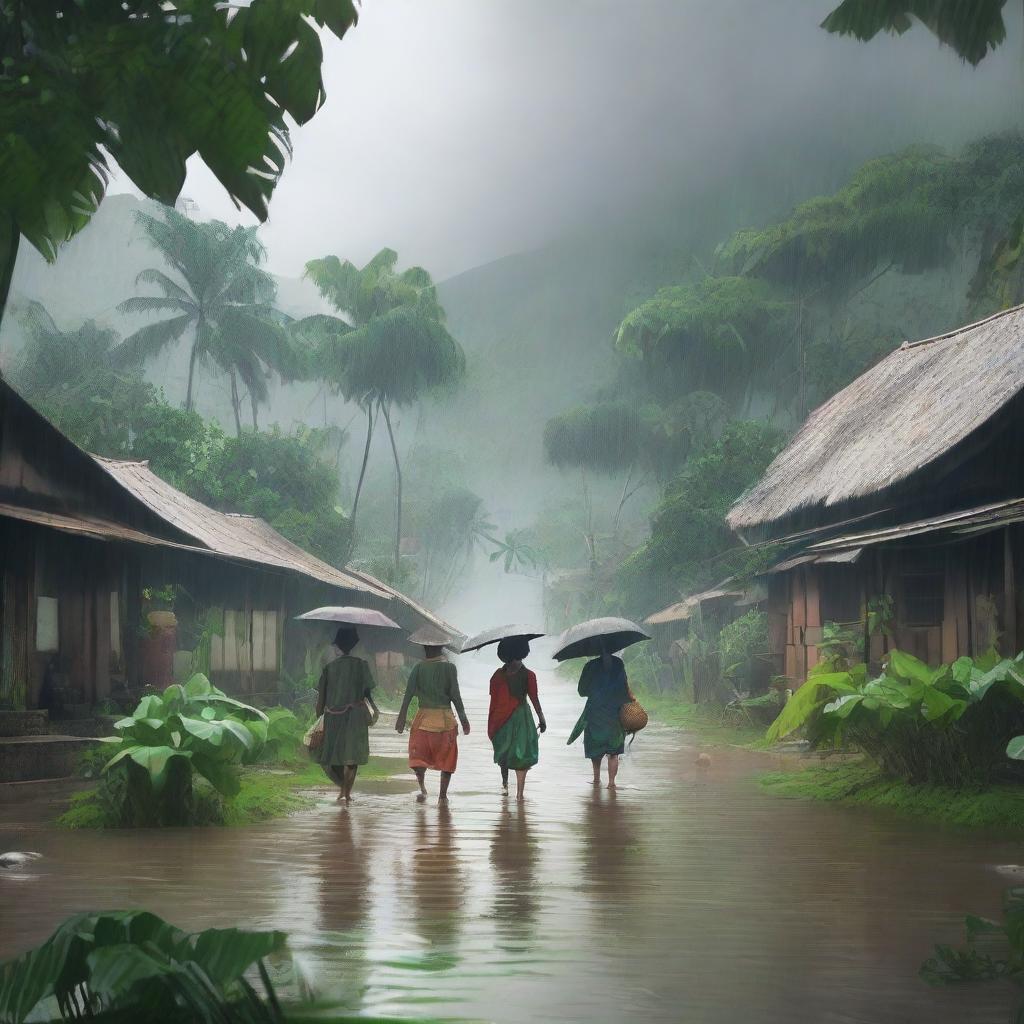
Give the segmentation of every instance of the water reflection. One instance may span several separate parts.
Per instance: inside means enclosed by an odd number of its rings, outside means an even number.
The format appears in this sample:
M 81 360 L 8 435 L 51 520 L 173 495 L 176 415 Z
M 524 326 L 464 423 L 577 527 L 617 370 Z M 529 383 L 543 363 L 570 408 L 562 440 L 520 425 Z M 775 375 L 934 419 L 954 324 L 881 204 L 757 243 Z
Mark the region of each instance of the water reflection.
M 449 806 L 441 805 L 435 810 L 417 806 L 413 842 L 414 849 L 411 875 L 412 901 L 419 932 L 439 949 L 434 952 L 452 955 L 459 935 L 467 882 L 457 851 L 457 833 Z
M 499 936 L 506 948 L 518 952 L 527 952 L 534 934 L 539 904 L 535 875 L 539 854 L 538 846 L 532 831 L 528 812 L 525 806 L 517 805 L 513 811 L 506 801 L 497 819 L 492 835 L 490 859 L 494 874 L 494 914 Z
M 593 898 L 593 904 L 597 915 L 608 923 L 619 913 L 627 891 L 635 883 L 640 850 L 634 817 L 635 813 L 628 801 L 613 790 L 595 789 L 584 808 L 581 847 L 584 887 Z

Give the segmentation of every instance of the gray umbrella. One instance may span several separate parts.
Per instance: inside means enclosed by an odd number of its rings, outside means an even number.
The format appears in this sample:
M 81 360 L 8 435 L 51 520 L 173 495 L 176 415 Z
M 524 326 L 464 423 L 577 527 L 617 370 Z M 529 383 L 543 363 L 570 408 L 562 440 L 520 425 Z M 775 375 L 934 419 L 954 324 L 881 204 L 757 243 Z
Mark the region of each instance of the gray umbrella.
M 553 656 L 555 660 L 562 661 L 583 657 L 596 657 L 606 652 L 613 653 L 642 640 L 651 639 L 650 635 L 634 622 L 623 618 L 605 617 L 592 619 L 575 625 L 564 631 L 558 639 L 557 649 Z
M 460 649 L 463 653 L 476 650 L 488 645 L 500 642 L 502 640 L 520 636 L 528 641 L 544 636 L 543 632 L 536 630 L 531 626 L 520 624 L 511 624 L 485 630 L 466 640 Z
M 401 629 L 400 625 L 382 613 L 373 609 L 350 606 L 323 606 L 295 617 L 299 620 L 332 622 L 357 626 L 371 626 L 392 629 Z

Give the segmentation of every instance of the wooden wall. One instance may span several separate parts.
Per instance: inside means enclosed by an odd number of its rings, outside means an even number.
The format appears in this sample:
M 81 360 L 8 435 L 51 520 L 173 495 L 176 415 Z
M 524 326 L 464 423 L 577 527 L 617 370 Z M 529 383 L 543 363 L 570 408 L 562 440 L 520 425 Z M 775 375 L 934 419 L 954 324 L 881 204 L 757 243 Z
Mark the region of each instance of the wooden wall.
M 869 596 L 889 593 L 895 602 L 891 637 L 876 635 L 871 638 L 869 660 L 876 667 L 888 649 L 896 646 L 931 664 L 945 663 L 964 655 L 977 656 L 994 646 L 1005 655 L 1017 654 L 1024 640 L 1024 615 L 1020 595 L 1024 564 L 1024 525 L 1013 525 L 976 536 L 940 534 L 866 550 L 857 562 L 847 565 L 799 565 L 784 575 L 785 593 L 776 583 L 767 610 L 785 614 L 783 673 L 799 684 L 817 662 L 823 624 L 831 619 L 829 607 L 849 606 L 852 594 L 860 594 L 860 607 Z M 935 610 L 934 621 L 922 621 L 921 606 Z

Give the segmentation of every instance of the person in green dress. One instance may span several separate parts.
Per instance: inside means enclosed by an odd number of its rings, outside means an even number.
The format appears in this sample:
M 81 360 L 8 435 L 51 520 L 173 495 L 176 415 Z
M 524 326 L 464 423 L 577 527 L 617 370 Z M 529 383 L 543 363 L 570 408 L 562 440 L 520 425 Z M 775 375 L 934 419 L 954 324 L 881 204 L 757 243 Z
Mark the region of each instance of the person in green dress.
M 458 751 L 458 730 L 452 708 L 457 712 L 465 736 L 470 734 L 470 727 L 460 692 L 456 667 L 443 657 L 443 647 L 451 642 L 451 637 L 432 627 L 424 627 L 409 637 L 409 641 L 424 646 L 425 660 L 416 664 L 411 672 L 396 724 L 396 731 L 401 733 L 405 730 L 410 703 L 415 696 L 418 702 L 418 710 L 411 727 L 409 743 L 409 765 L 416 776 L 419 787 L 418 802 L 426 801 L 425 773 L 429 769 L 441 773 L 439 803 L 446 804 L 450 781 L 457 767 Z
M 366 764 L 369 758 L 368 728 L 380 713 L 371 695 L 375 684 L 368 662 L 351 654 L 359 639 L 354 627 L 346 626 L 338 629 L 334 642 L 342 655 L 325 665 L 319 681 L 316 714 L 324 717 L 324 736 L 316 757 L 327 774 L 339 787 L 337 802 L 349 804 L 359 766 Z

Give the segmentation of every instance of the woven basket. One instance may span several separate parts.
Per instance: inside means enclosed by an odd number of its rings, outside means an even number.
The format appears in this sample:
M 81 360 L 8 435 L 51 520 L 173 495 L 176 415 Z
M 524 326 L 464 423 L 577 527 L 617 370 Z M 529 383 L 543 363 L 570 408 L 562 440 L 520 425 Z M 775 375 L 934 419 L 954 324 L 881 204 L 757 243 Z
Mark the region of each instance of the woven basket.
M 620 713 L 620 721 L 625 731 L 630 734 L 635 734 L 647 726 L 649 719 L 647 713 L 637 700 L 633 700 L 621 706 Z

